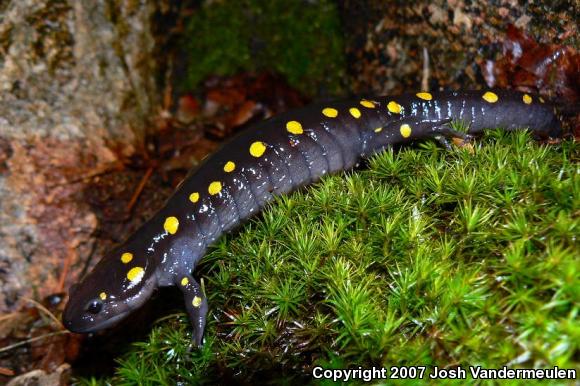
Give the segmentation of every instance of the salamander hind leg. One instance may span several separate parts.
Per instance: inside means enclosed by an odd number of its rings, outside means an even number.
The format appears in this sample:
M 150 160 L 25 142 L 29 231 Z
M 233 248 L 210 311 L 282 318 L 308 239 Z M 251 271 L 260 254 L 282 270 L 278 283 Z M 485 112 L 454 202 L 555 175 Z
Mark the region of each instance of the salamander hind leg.
M 192 341 L 199 347 L 203 344 L 203 336 L 208 309 L 207 299 L 199 283 L 189 274 L 185 274 L 177 277 L 176 280 L 176 284 L 181 290 L 183 294 L 189 319 L 193 327 Z
M 435 119 L 429 119 L 422 116 L 420 117 L 404 117 L 400 119 L 390 120 L 383 125 L 373 130 L 374 135 L 367 135 L 368 139 L 366 148 L 363 153 L 363 156 L 382 150 L 388 144 L 400 142 L 404 143 L 413 140 L 435 139 L 448 149 L 452 149 L 451 140 L 459 146 L 465 146 L 468 141 L 472 139 L 471 135 L 450 128 L 451 118 Z M 455 142 L 458 137 L 461 142 Z
M 451 142 L 456 145 L 460 147 L 468 147 L 470 146 L 469 142 L 474 138 L 472 135 L 453 129 L 450 124 L 452 119 L 446 119 L 432 124 L 431 130 L 432 132 L 432 137 L 444 146 L 447 150 L 451 150 L 452 148 Z

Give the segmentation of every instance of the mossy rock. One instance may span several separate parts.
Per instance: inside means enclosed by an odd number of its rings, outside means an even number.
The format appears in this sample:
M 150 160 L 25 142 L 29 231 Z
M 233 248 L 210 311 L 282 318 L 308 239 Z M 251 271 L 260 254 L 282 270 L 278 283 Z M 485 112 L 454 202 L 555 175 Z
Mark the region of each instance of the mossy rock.
M 302 1 L 262 0 L 243 0 L 239 1 L 207 2 L 188 21 L 184 44 L 188 60 L 186 88 L 193 89 L 204 79 L 210 75 L 230 75 L 240 71 L 268 71 L 283 75 L 291 85 L 309 95 L 325 94 L 332 95 L 340 94 L 346 65 L 339 17 L 334 2 L 326 0 L 312 2 Z

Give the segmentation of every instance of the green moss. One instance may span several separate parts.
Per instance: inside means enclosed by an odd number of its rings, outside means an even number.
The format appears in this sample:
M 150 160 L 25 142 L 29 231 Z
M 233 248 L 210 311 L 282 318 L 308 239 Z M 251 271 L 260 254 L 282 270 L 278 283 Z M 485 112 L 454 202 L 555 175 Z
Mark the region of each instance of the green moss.
M 185 45 L 189 59 L 187 71 L 187 87 L 194 88 L 202 80 L 211 74 L 230 75 L 242 70 L 248 71 L 265 70 L 281 74 L 295 87 L 310 95 L 324 91 L 331 94 L 339 93 L 341 89 L 341 81 L 346 67 L 345 62 L 342 33 L 335 3 L 329 0 L 311 1 L 261 0 L 229 0 L 231 1 L 212 2 L 199 9 L 188 22 Z
M 136 344 L 131 353 L 121 358 L 113 384 L 150 384 L 173 382 L 211 383 L 228 373 L 251 383 L 252 379 L 284 380 L 289 383 L 310 379 L 311 366 L 339 367 L 413 365 L 480 365 L 489 369 L 503 366 L 580 368 L 578 352 L 580 339 L 578 275 L 580 190 L 578 143 L 568 142 L 544 148 L 530 139 L 528 134 L 493 131 L 477 143 L 473 153 L 465 149 L 444 150 L 430 143 L 396 152 L 387 151 L 371 159 L 369 170 L 328 177 L 304 191 L 280 198 L 260 216 L 243 227 L 239 233 L 222 238 L 203 261 L 201 272 L 209 298 L 210 314 L 204 349 L 188 351 L 191 335 L 185 314 L 167 319 L 152 331 L 149 341 Z

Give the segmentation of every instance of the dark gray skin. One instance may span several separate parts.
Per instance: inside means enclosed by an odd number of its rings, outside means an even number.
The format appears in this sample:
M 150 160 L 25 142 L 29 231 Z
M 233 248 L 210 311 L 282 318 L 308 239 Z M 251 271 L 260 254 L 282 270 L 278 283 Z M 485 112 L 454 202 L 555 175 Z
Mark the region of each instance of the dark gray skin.
M 112 326 L 147 301 L 157 287 L 176 285 L 182 290 L 188 314 L 193 327 L 193 342 L 201 346 L 208 307 L 206 298 L 192 273 L 208 247 L 219 237 L 259 211 L 276 195 L 285 193 L 315 181 L 326 174 L 349 169 L 361 160 L 391 145 L 419 139 L 435 138 L 448 147 L 448 139 L 455 137 L 466 139 L 488 128 L 502 127 L 507 130 L 527 127 L 540 137 L 547 138 L 560 136 L 560 126 L 551 106 L 534 97 L 511 91 L 473 91 L 424 94 L 415 94 L 338 102 L 311 106 L 285 113 L 260 123 L 235 137 L 189 175 L 161 210 L 124 243 L 103 257 L 91 272 L 78 284 L 71 287 L 69 300 L 63 315 L 64 325 L 73 332 L 90 333 Z M 448 125 L 451 120 L 462 120 L 469 126 L 468 134 L 456 132 Z M 258 141 L 264 144 L 263 148 L 251 145 Z M 233 170 L 227 167 L 229 161 L 235 163 Z M 192 193 L 200 194 L 197 202 Z M 336 109 L 337 117 L 332 112 L 328 108 Z

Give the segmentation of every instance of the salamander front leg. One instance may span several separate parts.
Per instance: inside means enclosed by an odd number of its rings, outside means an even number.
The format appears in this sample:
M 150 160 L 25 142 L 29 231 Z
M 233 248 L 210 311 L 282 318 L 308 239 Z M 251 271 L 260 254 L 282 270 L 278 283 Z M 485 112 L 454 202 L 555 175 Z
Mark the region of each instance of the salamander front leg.
M 177 284 L 183 293 L 189 319 L 193 327 L 192 341 L 199 347 L 202 345 L 203 339 L 203 334 L 206 322 L 206 318 L 208 310 L 207 300 L 199 284 L 190 274 L 178 276 L 176 286 Z

